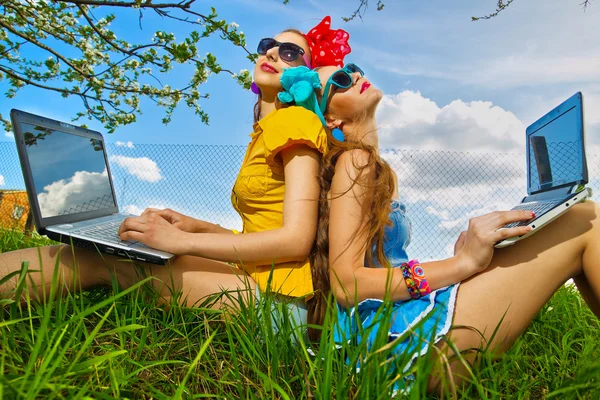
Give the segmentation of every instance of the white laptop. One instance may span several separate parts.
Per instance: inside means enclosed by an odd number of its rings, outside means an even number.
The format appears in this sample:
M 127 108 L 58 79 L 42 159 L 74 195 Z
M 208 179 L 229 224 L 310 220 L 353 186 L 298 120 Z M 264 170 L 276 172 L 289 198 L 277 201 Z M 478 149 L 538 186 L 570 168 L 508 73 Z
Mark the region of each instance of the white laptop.
M 592 195 L 591 189 L 584 186 L 588 183 L 588 173 L 585 150 L 585 141 L 583 111 L 583 95 L 578 92 L 529 126 L 526 131 L 527 181 L 527 195 L 518 206 L 512 209 L 534 211 L 536 218 L 506 225 L 500 229 L 528 225 L 533 229 L 525 235 L 504 240 L 496 244 L 497 248 L 508 246 L 533 234 L 544 226 L 564 213 L 575 204 L 584 201 Z
M 174 254 L 156 250 L 136 241 L 121 241 L 117 233 L 122 221 L 129 216 L 119 213 L 115 192 L 102 135 L 98 132 L 13 109 L 11 115 L 18 152 L 29 200 L 37 231 L 55 240 L 85 248 L 140 261 L 156 264 L 165 264 Z

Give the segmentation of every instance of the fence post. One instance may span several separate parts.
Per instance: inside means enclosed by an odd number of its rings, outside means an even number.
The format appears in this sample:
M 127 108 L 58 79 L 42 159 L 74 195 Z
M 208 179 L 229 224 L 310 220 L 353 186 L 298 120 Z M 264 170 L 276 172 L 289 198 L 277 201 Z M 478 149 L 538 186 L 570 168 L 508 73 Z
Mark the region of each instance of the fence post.
M 25 237 L 31 237 L 34 227 L 33 224 L 33 213 L 31 209 L 29 211 L 25 225 L 24 231 Z

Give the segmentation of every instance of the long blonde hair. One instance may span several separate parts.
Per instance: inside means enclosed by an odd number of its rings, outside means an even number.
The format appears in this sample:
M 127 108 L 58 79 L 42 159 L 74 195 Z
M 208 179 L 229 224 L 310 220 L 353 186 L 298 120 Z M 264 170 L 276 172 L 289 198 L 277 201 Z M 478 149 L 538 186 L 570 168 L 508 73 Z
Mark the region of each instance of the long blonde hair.
M 311 340 L 317 340 L 320 335 L 320 329 L 311 326 L 322 326 L 327 312 L 328 297 L 331 291 L 329 257 L 329 217 L 330 213 L 328 197 L 337 162 L 343 152 L 355 149 L 361 149 L 368 152 L 369 156 L 368 161 L 365 165 L 355 165 L 359 173 L 352 186 L 357 184 L 366 188 L 371 195 L 367 200 L 371 203 L 362 209 L 370 210 L 369 222 L 364 228 L 364 232 L 355 232 L 353 237 L 366 232 L 368 240 L 365 244 L 366 255 L 365 260 L 366 266 L 373 267 L 375 259 L 383 266 L 389 266 L 389 262 L 385 257 L 383 244 L 384 240 L 385 228 L 390 222 L 389 216 L 392 196 L 394 192 L 395 180 L 393 172 L 388 163 L 380 157 L 376 149 L 361 142 L 340 142 L 332 138 L 328 132 L 330 151 L 322 158 L 320 170 L 319 181 L 321 187 L 317 233 L 316 240 L 310 255 L 310 260 L 314 291 L 314 296 L 307 301 L 308 317 L 308 335 Z M 364 170 L 375 168 L 375 180 L 370 183 Z

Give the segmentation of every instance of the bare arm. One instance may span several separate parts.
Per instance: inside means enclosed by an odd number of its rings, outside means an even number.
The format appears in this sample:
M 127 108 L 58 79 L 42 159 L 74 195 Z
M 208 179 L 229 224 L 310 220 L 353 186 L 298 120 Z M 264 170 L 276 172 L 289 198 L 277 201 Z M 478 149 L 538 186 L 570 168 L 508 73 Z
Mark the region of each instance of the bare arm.
M 232 230 L 225 228 L 218 224 L 214 224 L 207 221 L 201 220 L 197 220 L 196 224 L 195 233 L 208 233 L 227 234 L 231 234 L 235 233 Z
M 343 153 L 338 160 L 331 188 L 330 218 L 329 233 L 330 242 L 329 247 L 330 272 L 331 288 L 338 302 L 345 306 L 351 306 L 368 298 L 388 299 L 394 301 L 411 299 L 399 268 L 366 268 L 364 263 L 368 237 L 364 229 L 371 215 L 368 187 L 374 179 L 375 170 L 371 169 L 364 169 L 364 183 L 351 186 L 358 176 L 358 170 L 356 166 L 365 165 L 368 159 L 368 154 L 360 149 Z M 450 259 L 422 264 L 430 286 L 434 290 L 460 281 L 467 278 L 469 269 L 458 255 Z
M 304 261 L 308 256 L 316 234 L 319 188 L 318 181 L 319 153 L 315 150 L 303 145 L 298 145 L 284 150 L 280 153 L 283 160 L 286 185 L 283 208 L 283 227 L 273 230 L 229 236 L 224 239 L 222 235 L 212 234 L 203 234 L 201 240 L 196 240 L 192 238 L 189 244 L 191 254 L 223 261 L 229 261 L 262 265 L 269 265 L 275 262 Z
M 303 261 L 307 258 L 315 238 L 316 231 L 319 190 L 318 180 L 319 152 L 305 145 L 296 145 L 280 152 L 283 161 L 286 186 L 283 208 L 283 224 L 281 228 L 261 232 L 233 235 L 228 233 L 190 233 L 175 229 L 158 215 L 149 214 L 146 218 L 152 218 L 148 225 L 156 225 L 149 234 L 141 218 L 123 222 L 121 239 L 139 240 L 150 246 L 177 254 L 193 255 L 228 262 L 258 265 L 270 265 L 275 262 Z
M 164 209 L 147 208 L 141 215 L 142 216 L 155 213 L 179 229 L 186 232 L 193 233 L 211 233 L 234 234 L 232 230 L 222 227 L 218 224 L 211 223 L 207 221 L 197 219 L 180 213 L 168 208 Z

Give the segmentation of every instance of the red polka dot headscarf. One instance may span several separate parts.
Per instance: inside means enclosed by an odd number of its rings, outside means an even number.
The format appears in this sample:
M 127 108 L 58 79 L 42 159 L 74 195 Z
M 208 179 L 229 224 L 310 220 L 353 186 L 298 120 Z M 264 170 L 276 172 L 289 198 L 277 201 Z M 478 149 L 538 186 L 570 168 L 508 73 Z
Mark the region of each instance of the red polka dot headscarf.
M 323 66 L 334 66 L 343 67 L 344 63 L 343 58 L 352 51 L 348 43 L 349 37 L 349 33 L 341 29 L 335 30 L 331 30 L 331 16 L 326 16 L 318 25 L 313 28 L 304 36 L 308 42 L 311 52 L 312 69 Z

